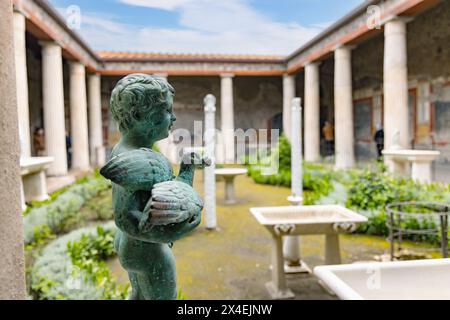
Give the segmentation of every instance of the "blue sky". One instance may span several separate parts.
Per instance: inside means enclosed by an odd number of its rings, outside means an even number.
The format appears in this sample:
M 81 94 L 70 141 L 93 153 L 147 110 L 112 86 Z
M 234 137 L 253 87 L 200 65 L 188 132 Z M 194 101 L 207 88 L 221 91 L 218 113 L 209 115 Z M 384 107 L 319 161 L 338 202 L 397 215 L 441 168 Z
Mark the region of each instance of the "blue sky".
M 131 51 L 138 52 L 201 53 L 271 54 L 280 55 L 287 55 L 362 2 L 364 0 L 95 0 L 50 0 L 63 16 L 67 16 L 67 8 L 72 5 L 79 6 L 81 13 L 80 27 L 77 31 L 88 43 L 95 50 Z

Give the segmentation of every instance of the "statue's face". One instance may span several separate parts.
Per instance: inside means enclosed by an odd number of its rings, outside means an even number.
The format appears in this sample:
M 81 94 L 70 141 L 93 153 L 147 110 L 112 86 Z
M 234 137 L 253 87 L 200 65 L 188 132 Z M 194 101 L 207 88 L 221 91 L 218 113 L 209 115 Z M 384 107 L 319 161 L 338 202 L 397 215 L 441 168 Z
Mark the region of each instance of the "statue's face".
M 158 118 L 155 124 L 154 132 L 156 132 L 157 140 L 163 139 L 168 137 L 171 128 L 173 124 L 176 120 L 176 118 L 173 112 L 173 95 L 169 93 L 167 96 L 167 103 L 166 107 L 161 110 L 158 114 Z

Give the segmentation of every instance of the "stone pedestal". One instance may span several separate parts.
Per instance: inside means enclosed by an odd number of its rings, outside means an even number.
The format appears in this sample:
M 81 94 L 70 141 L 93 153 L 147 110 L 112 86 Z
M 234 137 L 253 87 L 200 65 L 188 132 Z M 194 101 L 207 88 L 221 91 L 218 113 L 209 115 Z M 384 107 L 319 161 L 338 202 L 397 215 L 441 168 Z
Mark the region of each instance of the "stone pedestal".
M 222 74 L 221 77 L 221 129 L 223 138 L 224 154 L 224 163 L 234 163 L 235 152 L 234 149 L 234 115 L 233 92 L 233 79 L 234 75 L 230 74 Z
M 103 145 L 102 117 L 101 102 L 101 80 L 100 75 L 96 74 L 92 74 L 88 76 L 88 91 L 89 119 L 89 130 L 90 144 L 91 164 L 94 166 L 100 167 L 104 165 L 105 161 L 105 149 Z
M 21 203 L 21 183 L 19 163 L 19 142 L 16 84 L 14 62 L 13 25 L 13 14 L 11 1 L 0 1 L 0 10 L 1 14 L 0 25 L 0 96 L 2 100 L 2 106 L 0 110 L 0 116 L 2 123 L 0 127 L 0 135 L 2 143 L 0 150 L 0 165 L 2 172 L 0 182 L 0 202 L 2 206 L 0 216 L 0 251 L 2 256 L 0 260 L 0 300 L 13 299 L 26 299 L 24 251 L 24 246 Z
M 234 184 L 234 180 L 237 175 L 243 175 L 247 173 L 247 169 L 243 168 L 221 168 L 215 170 L 215 175 L 223 178 L 225 183 L 224 198 L 224 204 L 229 205 L 237 203 L 236 196 L 235 198 Z
M 217 225 L 216 210 L 216 191 L 215 168 L 216 159 L 215 158 L 215 123 L 216 99 L 212 94 L 208 94 L 204 100 L 205 125 L 204 142 L 205 146 L 204 147 L 205 155 L 211 159 L 211 165 L 204 168 L 204 192 L 205 196 L 204 207 L 206 228 L 211 230 L 216 229 Z
M 407 59 L 406 30 L 406 20 L 402 18 L 394 18 L 386 23 L 384 27 L 384 85 L 384 146 L 387 150 L 391 149 L 394 145 L 402 149 L 408 149 L 410 145 L 408 102 L 408 82 Z
M 336 168 L 349 168 L 355 166 L 354 147 L 354 134 L 353 111 L 352 70 L 351 72 L 351 47 L 345 46 L 335 49 L 335 67 L 334 90 L 335 124 L 335 164 Z
M 305 154 L 304 152 L 305 161 L 310 161 L 312 162 L 320 160 L 320 103 L 319 80 L 319 62 L 310 62 L 305 67 L 305 87 L 304 91 L 305 96 L 304 121 L 304 136 L 305 140 L 304 142 Z
M 339 238 L 339 234 L 326 234 L 325 237 L 325 265 L 341 264 L 340 245 Z
M 25 157 L 31 157 L 31 142 L 30 131 L 29 114 L 28 91 L 27 63 L 26 58 L 25 21 L 26 19 L 22 12 L 16 11 L 14 13 L 14 46 L 15 60 L 16 76 L 17 98 L 17 102 L 18 118 L 20 139 L 21 155 Z
M 88 131 L 87 106 L 85 73 L 85 68 L 83 64 L 74 61 L 70 63 L 70 118 L 71 128 L 70 132 L 72 139 L 72 168 L 75 169 L 84 171 L 89 170 L 90 166 L 89 152 Z
M 67 162 L 65 132 L 64 99 L 63 82 L 63 73 L 61 47 L 57 43 L 49 41 L 41 41 L 42 51 L 42 80 L 44 120 L 44 125 L 46 152 L 47 156 L 53 157 L 54 161 L 47 170 L 47 174 L 55 176 L 67 174 Z

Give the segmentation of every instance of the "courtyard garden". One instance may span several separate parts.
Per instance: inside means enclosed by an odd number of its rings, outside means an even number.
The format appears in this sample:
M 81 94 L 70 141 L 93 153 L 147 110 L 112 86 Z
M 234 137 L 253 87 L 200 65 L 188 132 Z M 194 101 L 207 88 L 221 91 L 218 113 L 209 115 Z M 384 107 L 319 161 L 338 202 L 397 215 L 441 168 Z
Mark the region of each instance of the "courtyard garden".
M 115 225 L 113 219 L 110 183 L 96 172 L 78 180 L 74 185 L 54 193 L 49 201 L 32 203 L 24 213 L 24 220 L 28 290 L 30 299 L 125 299 L 130 291 L 128 276 L 119 263 L 114 248 Z M 250 207 L 288 205 L 287 197 L 291 194 L 290 185 L 290 146 L 286 139 L 281 139 L 279 146 L 272 152 L 272 156 L 279 156 L 280 164 L 279 173 L 271 176 L 261 176 L 257 165 L 248 166 L 249 175 L 237 177 L 235 184 L 238 203 L 234 205 L 223 205 L 224 187 L 222 180 L 217 182 L 217 213 L 218 229 L 213 231 L 207 230 L 202 225 L 186 237 L 176 242 L 173 247 L 177 265 L 179 299 L 266 299 L 270 298 L 263 285 L 270 279 L 270 235 L 254 218 L 249 212 Z M 394 201 L 422 201 L 444 203 L 450 203 L 450 186 L 443 184 L 418 184 L 409 179 L 389 175 L 381 164 L 373 163 L 365 168 L 335 171 L 330 165 L 305 163 L 303 169 L 304 204 L 340 204 L 366 216 L 368 221 L 357 229 L 355 233 L 341 236 L 341 245 L 343 263 L 378 260 L 389 251 L 386 206 Z M 336 299 L 322 288 L 313 275 L 287 275 L 288 286 L 295 292 L 297 299 Z M 439 258 L 439 238 L 434 236 L 417 236 L 404 240 L 403 247 L 422 258 Z M 324 264 L 323 251 L 324 241 L 323 236 L 301 236 L 301 258 L 312 267 Z M 422 229 L 428 227 L 435 222 L 420 219 L 405 221 L 409 228 Z M 197 171 L 194 187 L 203 196 L 203 171 Z

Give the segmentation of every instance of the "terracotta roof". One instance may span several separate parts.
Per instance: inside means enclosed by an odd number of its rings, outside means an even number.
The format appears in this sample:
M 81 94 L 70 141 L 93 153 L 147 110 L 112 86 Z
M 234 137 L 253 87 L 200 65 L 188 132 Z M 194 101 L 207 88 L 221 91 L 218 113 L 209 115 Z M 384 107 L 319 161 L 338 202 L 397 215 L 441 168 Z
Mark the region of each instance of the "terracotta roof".
M 273 55 L 251 55 L 229 54 L 183 54 L 161 53 L 152 53 L 130 52 L 99 51 L 97 53 L 100 58 L 107 61 L 126 60 L 142 60 L 159 61 L 163 60 L 186 61 L 226 61 L 269 62 L 281 62 L 285 60 L 285 57 Z

